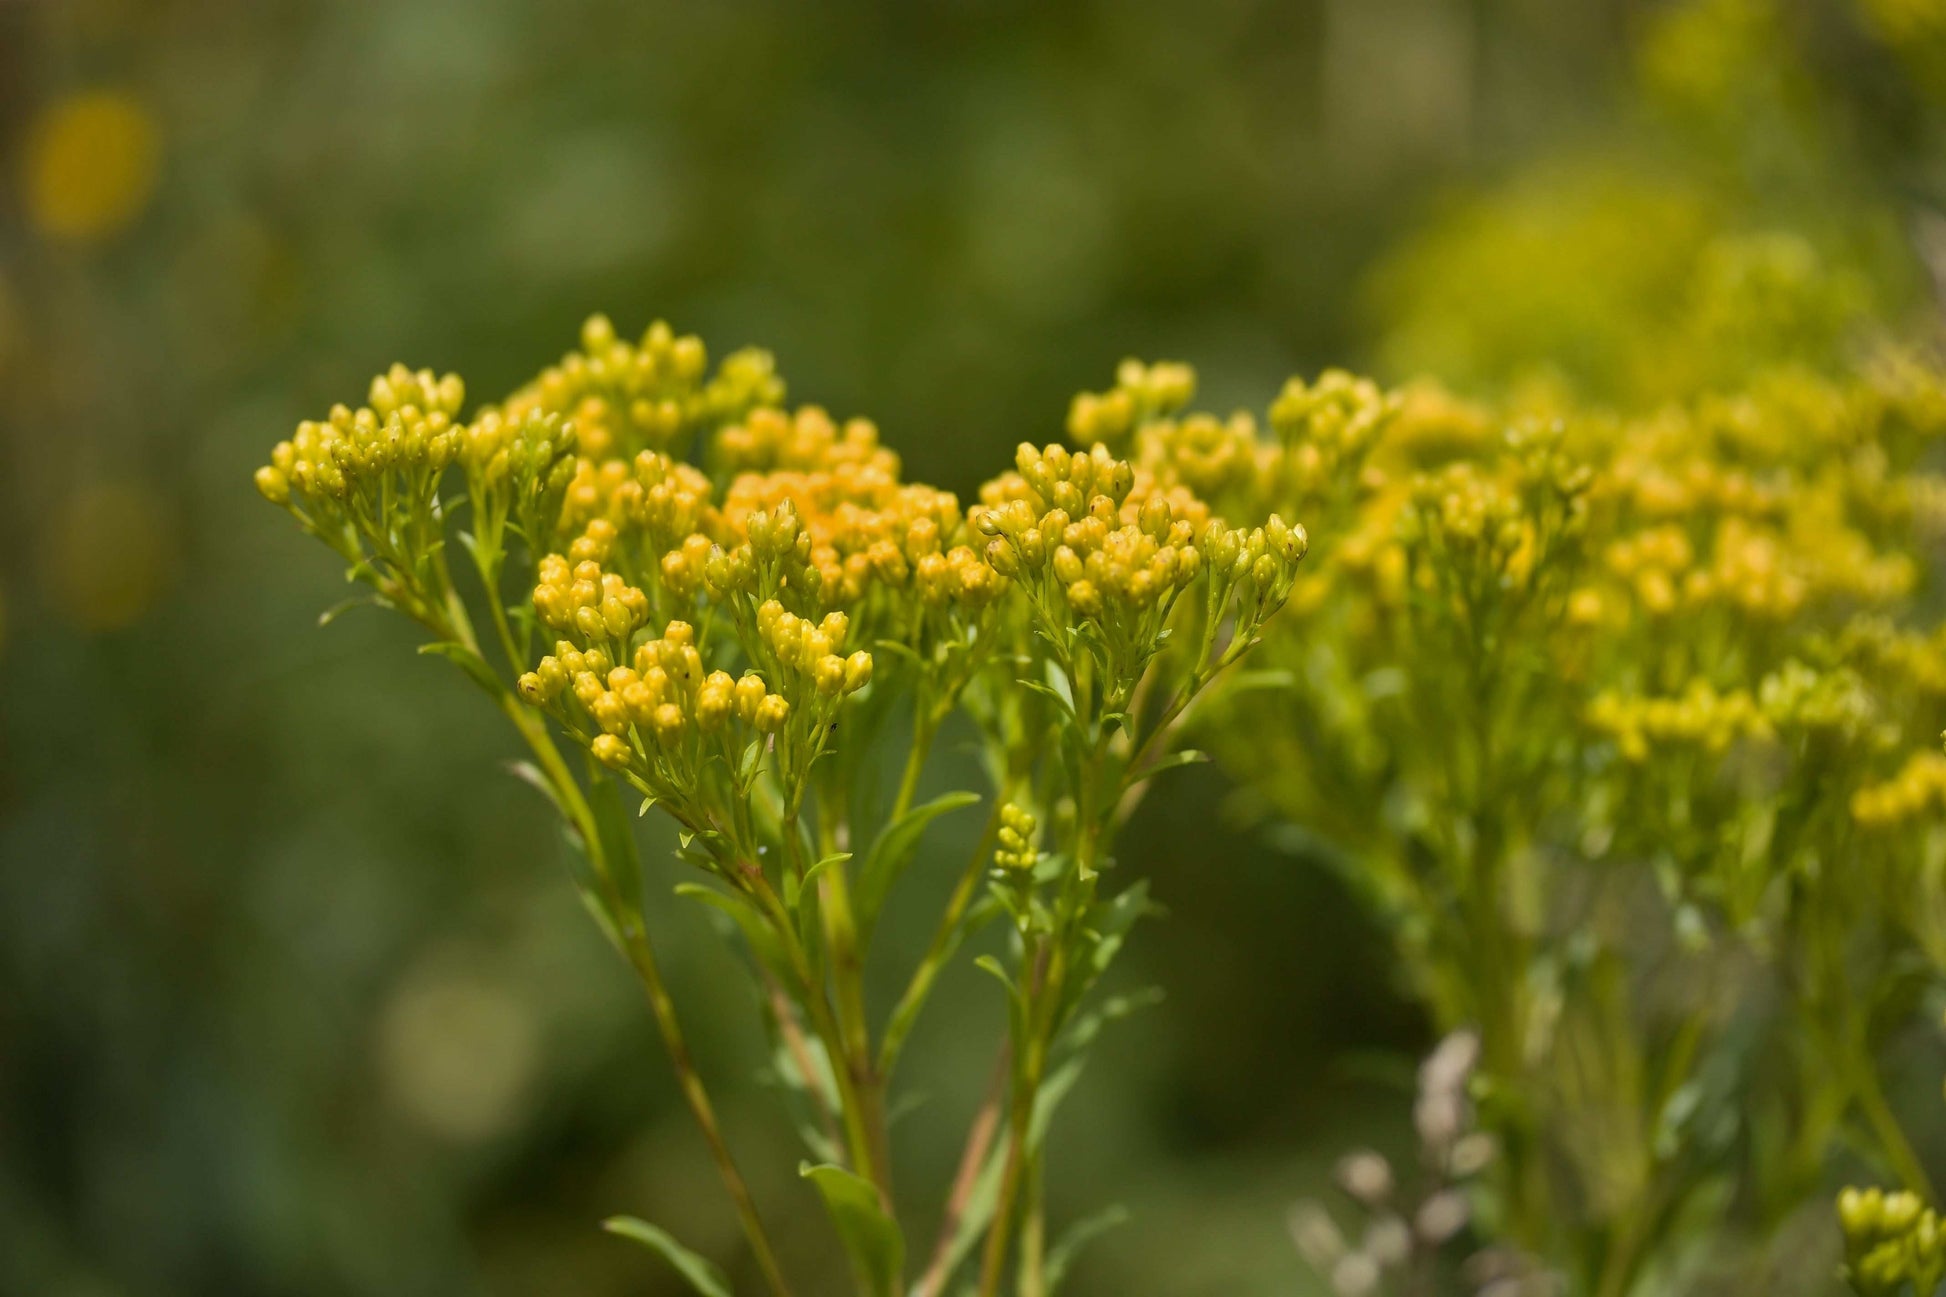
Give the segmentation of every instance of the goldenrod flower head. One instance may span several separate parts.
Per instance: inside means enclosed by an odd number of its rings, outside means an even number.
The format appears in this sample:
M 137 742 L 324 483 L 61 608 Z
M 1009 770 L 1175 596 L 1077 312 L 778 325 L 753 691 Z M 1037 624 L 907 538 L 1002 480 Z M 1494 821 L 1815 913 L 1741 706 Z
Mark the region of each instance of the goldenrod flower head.
M 533 593 L 533 603 L 542 624 L 558 631 L 572 631 L 589 640 L 606 639 L 625 642 L 648 621 L 649 603 L 646 594 L 612 571 L 604 571 L 599 561 L 589 558 L 573 563 L 560 554 L 550 554 L 540 562 L 539 581 Z
M 725 473 L 793 471 L 798 472 L 829 472 L 845 466 L 853 470 L 868 470 L 892 481 L 898 477 L 900 465 L 898 456 L 880 444 L 876 426 L 869 420 L 854 417 L 840 426 L 824 409 L 808 405 L 792 413 L 769 407 L 754 408 L 744 419 L 720 429 L 712 446 L 717 469 Z
M 1111 446 L 1125 441 L 1138 427 L 1182 409 L 1194 397 L 1196 382 L 1194 369 L 1180 363 L 1158 362 L 1149 366 L 1136 359 L 1125 359 L 1118 368 L 1115 386 L 1105 393 L 1080 393 L 1073 399 L 1066 424 L 1070 438 L 1083 447 L 1103 442 Z
M 1911 1192 L 1848 1188 L 1839 1194 L 1837 1212 L 1845 1243 L 1846 1277 L 1864 1297 L 1889 1297 L 1902 1292 L 1932 1293 L 1946 1274 L 1946 1234 L 1936 1213 Z
M 1886 829 L 1910 823 L 1922 815 L 1933 816 L 1946 808 L 1946 756 L 1934 749 L 1914 753 L 1891 779 L 1859 788 L 1852 795 L 1849 808 L 1853 817 L 1863 828 Z
M 31 121 L 21 155 L 21 179 L 28 215 L 39 233 L 52 240 L 78 244 L 93 244 L 121 232 L 142 213 L 155 189 L 162 143 L 155 114 L 138 99 L 120 90 L 93 90 L 66 96 L 48 105 Z
M 1288 450 L 1314 457 L 1319 467 L 1329 470 L 1351 460 L 1368 450 L 1403 406 L 1401 398 L 1378 387 L 1374 382 L 1334 369 L 1323 372 L 1314 383 L 1307 384 L 1300 378 L 1291 378 L 1269 408 L 1270 428 Z
M 1002 805 L 994 861 L 1001 870 L 1030 870 L 1040 857 L 1033 845 L 1037 824 L 1035 817 L 1018 804 L 1010 801 Z
M 506 402 L 507 412 L 518 415 L 533 409 L 562 415 L 576 423 L 586 453 L 597 458 L 627 457 L 642 449 L 682 451 L 697 431 L 744 417 L 753 408 L 782 400 L 783 388 L 768 354 L 754 349 L 734 353 L 709 375 L 707 352 L 699 337 L 674 334 L 667 324 L 657 321 L 634 343 L 620 338 L 608 318 L 597 314 L 584 323 L 580 347 Z

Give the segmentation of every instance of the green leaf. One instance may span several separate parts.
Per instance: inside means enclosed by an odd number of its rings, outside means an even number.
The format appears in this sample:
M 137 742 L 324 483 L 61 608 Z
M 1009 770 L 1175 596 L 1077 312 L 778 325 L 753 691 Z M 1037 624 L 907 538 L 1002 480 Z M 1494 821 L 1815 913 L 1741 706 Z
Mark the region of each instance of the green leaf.
M 730 918 L 743 935 L 751 953 L 774 975 L 787 981 L 790 976 L 790 965 L 783 944 L 763 913 L 750 901 L 740 895 L 702 883 L 687 882 L 675 885 L 674 894 L 694 899 Z
M 1074 1259 L 1086 1245 L 1104 1233 L 1130 1221 L 1131 1215 L 1123 1205 L 1115 1204 L 1087 1216 L 1071 1225 L 1049 1253 L 1045 1264 L 1044 1275 L 1045 1289 L 1050 1295 L 1056 1293 Z
M 1009 1008 L 1010 1034 L 1014 1040 L 1025 1039 L 1028 1007 L 1016 984 L 996 958 L 990 954 L 982 954 L 974 960 L 974 966 L 988 973 L 997 979 L 1005 989 Z
M 642 905 L 642 879 L 640 859 L 634 835 L 634 817 L 628 812 L 616 781 L 590 759 L 591 777 L 587 790 L 587 800 L 594 815 L 601 848 L 616 888 L 627 907 L 638 908 Z
M 320 629 L 328 626 L 347 611 L 360 606 L 379 606 L 379 599 L 370 595 L 359 595 L 347 598 L 333 605 L 320 614 L 317 624 Z
M 917 651 L 908 645 L 900 641 L 889 639 L 880 639 L 873 642 L 871 649 L 874 655 L 882 653 L 892 656 L 904 658 L 916 665 L 923 665 Z
M 1047 684 L 1029 679 L 1020 679 L 1015 682 L 1022 687 L 1050 698 L 1058 704 L 1065 716 L 1071 720 L 1076 718 L 1070 695 Z
M 787 1039 L 775 1008 L 766 1002 L 763 1017 L 773 1053 L 766 1077 L 781 1090 L 792 1120 L 811 1155 L 823 1161 L 836 1161 L 843 1157 L 822 1117 L 836 1108 L 830 1097 L 837 1090 L 829 1056 L 819 1039 L 808 1033 L 800 1037 L 801 1054 Z
M 723 1271 L 713 1263 L 685 1247 L 660 1228 L 633 1217 L 617 1216 L 603 1221 L 603 1228 L 610 1233 L 632 1240 L 662 1256 L 696 1292 L 706 1297 L 735 1297 Z
M 1164 997 L 1160 988 L 1152 987 L 1143 990 L 1108 998 L 1092 1009 L 1076 1014 L 1060 1034 L 1064 1049 L 1077 1053 L 1086 1049 L 1105 1026 L 1161 1002 Z
M 804 1163 L 799 1174 L 814 1181 L 862 1285 L 875 1297 L 899 1297 L 903 1281 L 906 1248 L 899 1226 L 885 1210 L 878 1190 L 865 1179 L 842 1167 L 830 1164 L 815 1165 Z
M 751 740 L 746 746 L 740 758 L 737 770 L 737 784 L 746 795 L 759 769 L 758 764 L 765 749 L 765 741 L 761 738 Z
M 787 871 L 784 881 L 785 907 L 795 912 L 801 894 L 808 890 L 821 872 L 851 859 L 852 852 L 838 852 L 821 858 L 807 869 L 801 882 Z
M 1293 688 L 1297 682 L 1297 676 L 1293 671 L 1283 668 L 1264 668 L 1238 672 L 1229 677 L 1221 692 L 1230 695 L 1261 689 L 1286 690 Z
M 1147 780 L 1167 770 L 1195 764 L 1207 763 L 1210 759 L 1207 753 L 1194 749 L 1185 749 L 1163 756 L 1141 774 L 1141 778 Z
M 872 924 L 896 880 L 910 863 L 927 827 L 939 816 L 982 800 L 977 793 L 958 790 L 912 808 L 886 826 L 873 843 L 859 871 L 854 899 L 861 938 L 869 934 Z
M 513 776 L 535 788 L 543 794 L 561 817 L 564 823 L 568 821 L 568 815 L 553 784 L 533 763 L 523 760 L 511 760 L 506 763 L 506 767 Z
M 505 690 L 504 684 L 483 659 L 473 650 L 455 641 L 437 641 L 420 645 L 418 653 L 441 656 L 456 664 L 484 689 L 497 696 Z
M 948 1275 L 955 1271 L 984 1234 L 995 1213 L 1007 1150 L 1007 1140 L 996 1141 L 974 1184 L 949 1247 L 946 1271 Z M 1070 1089 L 1080 1070 L 1077 1061 L 1050 1077 L 1036 1097 L 1035 1107 L 1029 1123 L 1029 1139 L 1037 1142 L 1051 1120 L 1055 1108 Z

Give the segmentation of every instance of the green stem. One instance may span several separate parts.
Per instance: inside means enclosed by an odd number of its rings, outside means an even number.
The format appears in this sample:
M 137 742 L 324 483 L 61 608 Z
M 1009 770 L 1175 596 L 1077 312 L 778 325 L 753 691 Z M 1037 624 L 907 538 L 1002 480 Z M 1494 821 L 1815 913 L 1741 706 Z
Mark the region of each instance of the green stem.
M 619 914 L 624 953 L 642 983 L 686 1103 L 701 1130 L 768 1287 L 775 1297 L 788 1297 L 790 1291 L 750 1191 L 729 1148 L 700 1075 L 695 1066 L 637 906 L 621 899 L 591 805 L 545 728 L 545 723 L 520 700 L 502 689 L 495 700 L 522 735 L 582 841 L 596 875 L 607 892 L 611 910 Z
M 712 1104 L 691 1057 L 677 1017 L 641 922 L 631 915 L 621 927 L 626 953 L 645 989 L 685 1099 L 703 1133 L 770 1290 L 779 1297 L 788 1297 L 789 1289 L 761 1221 L 753 1198 L 736 1165 L 720 1129 Z
M 1035 1156 L 1029 1142 L 1033 1112 L 1044 1077 L 1053 1010 L 1061 995 L 1065 964 L 1064 952 L 1059 942 L 1045 942 L 1035 960 L 1037 988 L 1031 994 L 1026 1038 L 1019 1046 L 1020 1067 L 1015 1078 L 1010 1106 L 1008 1148 L 996 1208 L 984 1251 L 979 1297 L 998 1297 L 1024 1183 L 1029 1175 L 1029 1160 Z
M 984 830 L 947 904 L 946 909 L 908 985 L 889 1017 L 881 1042 L 877 1067 L 880 1076 L 889 1082 L 903 1046 L 956 943 L 960 925 L 983 877 L 1000 827 L 1000 812 L 1004 798 L 996 795 Z
M 1024 1173 L 1024 1221 L 1021 1232 L 1021 1253 L 1017 1281 L 1018 1297 L 1046 1297 L 1045 1260 L 1044 1158 L 1030 1155 Z
M 1856 1084 L 1856 1098 L 1864 1117 L 1895 1175 L 1905 1187 L 1929 1202 L 1937 1201 L 1930 1178 L 1887 1101 L 1874 1069 L 1868 1066 L 1860 1068 L 1860 1076 Z
M 863 1167 L 889 1207 L 892 1200 L 889 1146 L 880 1073 L 874 1063 L 863 997 L 862 960 L 844 862 L 820 873 L 820 906 L 837 1000 L 837 1017 L 844 1050 L 841 1065 L 850 1072 L 866 1143 L 867 1164 Z
M 845 1064 L 844 1038 L 831 1008 L 822 980 L 813 972 L 808 954 L 798 937 L 794 920 L 760 869 L 752 865 L 743 870 L 744 881 L 773 926 L 783 944 L 802 993 L 801 1003 L 810 1019 L 812 1027 L 834 1064 L 832 1071 L 838 1090 L 839 1116 L 845 1132 L 848 1153 L 854 1170 L 871 1179 L 889 1204 L 889 1186 L 875 1176 L 876 1146 L 867 1123 L 867 1106 L 859 1094 L 853 1069 Z
M 927 754 L 937 725 L 937 721 L 922 700 L 915 709 L 915 726 L 911 747 L 903 769 L 898 791 L 887 823 L 895 822 L 905 815 L 914 800 Z

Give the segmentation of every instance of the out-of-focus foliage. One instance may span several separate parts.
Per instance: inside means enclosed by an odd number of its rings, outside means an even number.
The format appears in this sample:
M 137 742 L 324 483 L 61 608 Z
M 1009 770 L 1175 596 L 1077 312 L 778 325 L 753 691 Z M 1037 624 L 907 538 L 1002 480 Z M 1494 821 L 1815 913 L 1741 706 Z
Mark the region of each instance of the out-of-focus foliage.
M 1656 127 L 1607 160 L 1544 167 L 1460 208 L 1401 254 L 1378 280 L 1393 362 L 1446 374 L 1486 398 L 1468 402 L 1427 384 L 1388 394 L 1340 375 L 1292 387 L 1270 408 L 1268 446 L 1252 420 L 1149 410 L 1122 429 L 1092 418 L 1113 394 L 1076 404 L 1076 439 L 1121 433 L 1137 462 L 1171 466 L 1236 517 L 1273 504 L 1306 517 L 1321 554 L 1266 652 L 1292 690 L 1255 693 L 1207 723 L 1211 741 L 1314 858 L 1336 864 L 1389 922 L 1409 982 L 1441 1026 L 1481 1031 L 1480 1119 L 1500 1145 L 1481 1224 L 1552 1270 L 1571 1292 L 1773 1290 L 1767 1263 L 1853 1155 L 1925 1198 L 1931 1179 L 1905 1125 L 1933 1126 L 1925 1112 L 1894 1114 L 1885 1069 L 1937 999 L 1942 967 L 1939 799 L 1941 460 L 1946 394 L 1936 363 L 1887 339 L 1934 336 L 1918 252 L 1901 250 L 1901 223 L 1923 221 L 1847 148 L 1854 121 L 1803 65 L 1806 14 L 1749 0 L 1708 0 L 1668 11 L 1646 35 L 1639 71 Z M 1934 1287 L 1930 1242 L 1908 1244 L 1859 1235 L 1853 1280 Z
M 1905 186 L 1939 183 L 1926 169 L 1923 144 L 1939 137 L 1935 105 L 1851 20 L 1857 15 L 1765 0 L 1699 0 L 1655 9 L 1636 50 L 1636 116 L 1597 147 L 1573 151 L 1518 173 L 1503 185 L 1458 202 L 1393 255 L 1374 280 L 1373 302 L 1386 330 L 1381 356 L 1393 374 L 1430 374 L 1473 391 L 1540 379 L 1561 379 L 1591 398 L 1637 408 L 1739 384 L 1756 368 L 1787 361 L 1822 368 L 1846 358 L 1861 333 L 1908 328 L 1931 307 L 1914 227 L 1933 218 L 1908 203 Z M 1897 106 L 1895 138 L 1874 135 L 1886 126 L 1810 64 L 1817 55 L 1858 66 L 1847 71 L 1886 79 L 1874 92 Z

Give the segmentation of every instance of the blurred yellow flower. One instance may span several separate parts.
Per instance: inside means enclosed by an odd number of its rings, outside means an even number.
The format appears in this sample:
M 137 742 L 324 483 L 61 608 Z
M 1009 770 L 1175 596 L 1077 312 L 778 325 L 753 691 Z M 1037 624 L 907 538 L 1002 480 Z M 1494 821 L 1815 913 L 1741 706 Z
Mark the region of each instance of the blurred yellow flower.
M 454 969 L 426 968 L 408 975 L 384 1005 L 377 1024 L 376 1057 L 381 1082 L 389 1097 L 414 1123 L 433 1134 L 462 1144 L 489 1139 L 515 1127 L 524 1114 L 541 1061 L 541 1029 L 532 1005 L 516 989 L 496 979 Z
M 145 208 L 155 188 L 160 158 L 160 133 L 152 113 L 124 91 L 97 90 L 71 94 L 44 108 L 30 127 L 22 157 L 22 184 L 32 225 L 47 239 L 76 244 L 98 243 L 124 230 Z
M 95 632 L 118 630 L 134 624 L 150 611 L 173 579 L 175 564 L 174 530 L 163 500 L 151 486 L 131 481 L 89 483 L 75 490 L 53 514 L 43 552 L 44 580 L 52 607 L 80 630 Z

